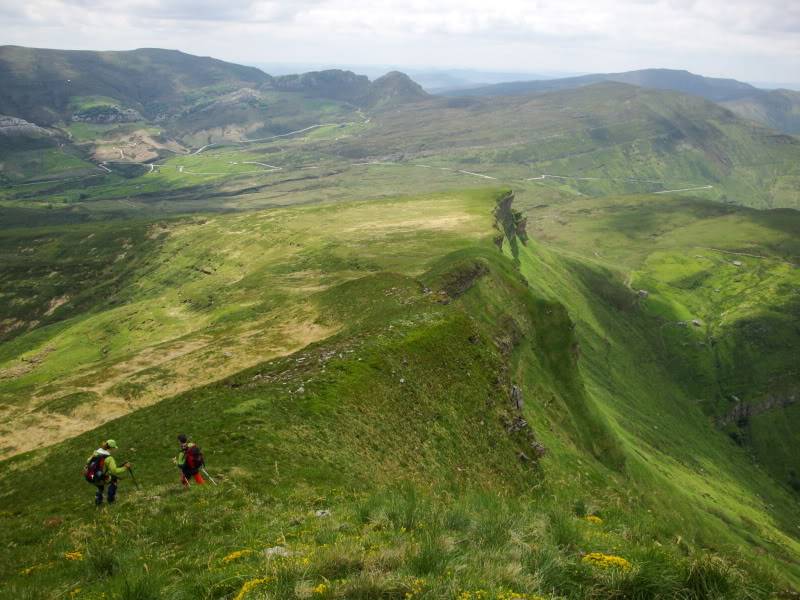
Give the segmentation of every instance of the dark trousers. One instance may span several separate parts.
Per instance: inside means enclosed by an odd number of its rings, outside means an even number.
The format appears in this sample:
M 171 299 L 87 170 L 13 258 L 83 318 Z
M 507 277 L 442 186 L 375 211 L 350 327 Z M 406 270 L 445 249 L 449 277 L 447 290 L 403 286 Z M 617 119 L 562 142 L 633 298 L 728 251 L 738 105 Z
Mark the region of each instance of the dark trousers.
M 191 469 L 185 465 L 179 465 L 179 469 L 181 470 L 181 482 L 184 487 L 188 487 L 190 478 L 193 478 L 196 484 L 201 485 L 205 483 L 203 478 L 198 469 Z
M 97 485 L 97 490 L 95 498 L 95 504 L 98 506 L 102 505 L 105 486 L 108 482 L 107 501 L 110 505 L 115 502 L 118 478 L 112 476 L 107 482 Z

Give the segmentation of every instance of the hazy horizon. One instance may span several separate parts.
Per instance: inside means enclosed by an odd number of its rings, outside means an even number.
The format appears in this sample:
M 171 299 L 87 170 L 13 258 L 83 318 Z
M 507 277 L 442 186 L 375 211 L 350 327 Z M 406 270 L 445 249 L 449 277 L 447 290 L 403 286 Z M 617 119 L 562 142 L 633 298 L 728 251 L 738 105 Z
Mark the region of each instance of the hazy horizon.
M 577 0 L 565 3 L 544 0 L 532 3 L 515 0 L 488 6 L 475 0 L 444 0 L 433 5 L 426 2 L 383 0 L 372 3 L 368 9 L 347 0 L 304 0 L 288 3 L 260 0 L 231 0 L 223 4 L 205 0 L 129 0 L 120 2 L 75 0 L 33 0 L 24 4 L 0 0 L 0 39 L 6 44 L 67 49 L 122 50 L 143 47 L 167 47 L 244 64 L 274 64 L 289 63 L 352 66 L 395 65 L 411 70 L 468 70 L 527 74 L 616 72 L 647 68 L 683 69 L 706 76 L 763 82 L 799 82 L 800 63 L 800 4 L 746 0 L 630 0 L 625 2 Z

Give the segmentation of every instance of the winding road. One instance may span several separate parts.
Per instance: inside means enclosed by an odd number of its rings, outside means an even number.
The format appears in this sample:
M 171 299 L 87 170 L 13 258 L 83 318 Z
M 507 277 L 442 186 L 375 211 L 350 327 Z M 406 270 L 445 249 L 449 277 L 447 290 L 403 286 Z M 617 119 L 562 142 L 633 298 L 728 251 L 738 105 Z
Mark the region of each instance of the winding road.
M 663 181 L 633 178 L 612 178 L 560 175 L 543 173 L 537 176 L 521 179 L 503 177 L 456 168 L 406 162 L 372 160 L 352 163 L 344 167 L 369 166 L 407 166 L 445 171 L 494 181 L 541 182 L 548 179 L 583 181 L 622 181 L 654 184 L 666 187 L 668 183 Z M 358 113 L 363 120 L 359 122 L 353 121 L 337 123 L 320 123 L 292 131 L 267 137 L 228 142 L 209 143 L 184 156 L 196 156 L 213 147 L 267 142 L 308 132 L 319 128 L 333 126 L 340 127 L 361 124 L 368 124 L 371 120 L 362 113 Z M 293 167 L 283 167 L 255 161 L 247 161 L 237 162 L 231 161 L 230 165 L 254 165 L 263 168 L 247 171 L 198 172 L 189 170 L 186 165 L 174 165 L 178 173 L 200 176 L 210 176 L 256 174 L 267 174 L 285 170 L 323 169 L 323 165 L 300 165 Z M 120 164 L 137 164 L 149 169 L 146 174 L 152 174 L 171 167 L 163 163 L 141 162 L 122 160 L 102 161 L 96 166 L 104 171 L 103 175 L 114 173 L 107 165 Z M 696 185 L 696 186 L 662 190 L 650 193 L 660 194 L 675 193 L 713 189 L 713 185 Z M 70 181 L 81 178 L 69 178 L 55 181 Z M 124 155 L 121 149 L 115 147 L 120 153 L 123 159 Z M 244 148 L 231 151 L 240 153 Z M 36 182 L 17 185 L 32 185 Z

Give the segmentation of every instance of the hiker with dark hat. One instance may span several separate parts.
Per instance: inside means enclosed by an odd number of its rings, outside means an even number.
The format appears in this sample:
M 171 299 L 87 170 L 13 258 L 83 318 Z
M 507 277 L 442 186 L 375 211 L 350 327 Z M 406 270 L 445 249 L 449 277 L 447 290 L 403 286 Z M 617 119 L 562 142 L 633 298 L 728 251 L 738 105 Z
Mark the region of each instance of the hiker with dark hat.
M 181 482 L 184 488 L 188 488 L 189 484 L 189 479 L 193 478 L 196 484 L 203 485 L 205 482 L 200 472 L 204 465 L 204 457 L 199 447 L 194 442 L 190 442 L 185 434 L 181 434 L 177 436 L 180 446 L 180 453 L 172 460 L 179 468 L 181 472 Z
M 119 476 L 131 469 L 131 462 L 125 462 L 122 466 L 118 467 L 112 453 L 118 447 L 115 440 L 109 439 L 98 448 L 88 460 L 84 470 L 85 479 L 97 487 L 95 503 L 99 508 L 102 504 L 105 487 L 108 483 L 107 498 L 108 504 L 113 504 L 116 498 L 117 486 Z

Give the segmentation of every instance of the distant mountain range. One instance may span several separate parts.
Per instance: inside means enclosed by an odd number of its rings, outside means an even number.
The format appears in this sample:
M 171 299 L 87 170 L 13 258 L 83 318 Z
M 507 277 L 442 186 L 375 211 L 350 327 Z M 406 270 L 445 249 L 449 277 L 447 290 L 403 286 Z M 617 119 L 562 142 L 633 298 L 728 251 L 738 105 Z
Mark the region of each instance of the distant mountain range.
M 488 96 L 499 95 L 515 95 L 577 88 L 601 82 L 610 81 L 656 89 L 670 90 L 703 97 L 717 102 L 742 98 L 760 91 L 752 85 L 731 79 L 711 78 L 694 74 L 687 71 L 664 69 L 647 69 L 620 73 L 593 74 L 557 79 L 508 82 L 462 90 L 454 90 L 446 95 Z
M 86 103 L 115 102 L 123 108 L 136 111 L 149 120 L 167 118 L 196 103 L 199 94 L 214 97 L 245 88 L 259 92 L 282 91 L 347 102 L 364 107 L 374 107 L 427 96 L 421 87 L 406 76 L 395 72 L 371 82 L 368 78 L 348 71 L 334 70 L 273 77 L 256 68 L 238 65 L 211 58 L 194 56 L 173 50 L 147 49 L 114 52 L 72 51 L 3 46 L 0 50 L 0 114 L 21 118 L 41 126 L 48 126 L 69 120 L 86 109 Z
M 754 207 L 797 206 L 795 173 L 766 165 L 796 165 L 800 140 L 754 124 L 754 120 L 784 131 L 798 132 L 798 93 L 781 90 L 767 92 L 738 81 L 700 77 L 684 71 L 655 70 L 494 85 L 448 95 L 431 95 L 405 74 L 393 71 L 375 79 L 338 69 L 274 76 L 257 69 L 171 50 L 145 49 L 122 52 L 59 51 L 0 46 L 0 176 L 12 181 L 63 176 L 64 169 L 83 172 L 104 161 L 148 162 L 215 146 L 268 140 L 330 125 L 368 125 L 358 136 L 338 135 L 332 160 L 405 160 L 445 153 L 468 168 L 489 162 L 540 175 L 580 174 L 583 188 L 624 180 L 633 169 L 638 177 L 660 181 L 702 181 L 714 186 L 714 197 Z
M 374 79 L 392 71 L 400 71 L 410 76 L 413 80 L 421 85 L 425 91 L 432 94 L 445 93 L 454 90 L 480 87 L 504 82 L 554 79 L 574 76 L 582 73 L 553 73 L 506 71 L 498 71 L 462 68 L 427 68 L 392 65 L 332 64 L 312 63 L 255 62 L 251 64 L 274 76 L 337 69 L 348 70 Z
M 427 98 L 427 92 L 407 75 L 394 71 L 373 81 L 350 71 L 335 69 L 288 75 L 272 76 L 257 68 L 239 65 L 207 57 L 199 57 L 177 51 L 151 48 L 116 52 L 70 51 L 4 46 L 0 48 L 0 114 L 20 118 L 43 127 L 86 118 L 102 118 L 98 113 L 87 116 L 85 110 L 101 111 L 105 119 L 133 119 L 138 115 L 149 121 L 175 118 L 198 109 L 198 97 L 211 102 L 243 89 L 252 90 L 246 94 L 251 103 L 262 100 L 263 95 L 270 92 L 298 93 L 306 97 L 337 101 L 364 108 L 373 108 Z M 506 82 L 467 88 L 469 78 L 478 76 L 479 72 L 460 73 L 450 79 L 419 72 L 424 81 L 437 88 L 450 82 L 451 88 L 440 93 L 449 96 L 509 96 L 567 90 L 609 81 L 697 96 L 719 103 L 740 116 L 786 133 L 800 133 L 800 92 L 785 89 L 764 90 L 738 80 L 706 77 L 680 70 L 647 69 L 620 73 L 593 74 L 566 78 Z M 96 108 L 97 102 L 119 104 L 111 111 Z M 232 98 L 225 98 L 226 106 L 230 108 Z
M 527 94 L 572 89 L 608 81 L 629 84 L 647 88 L 674 91 L 701 97 L 721 104 L 739 115 L 787 133 L 800 133 L 800 92 L 789 90 L 763 90 L 746 83 L 731 79 L 705 77 L 682 70 L 660 69 L 646 69 L 619 73 L 594 74 L 558 79 L 508 82 L 465 89 L 450 90 L 444 93 L 449 96 L 502 96 Z

